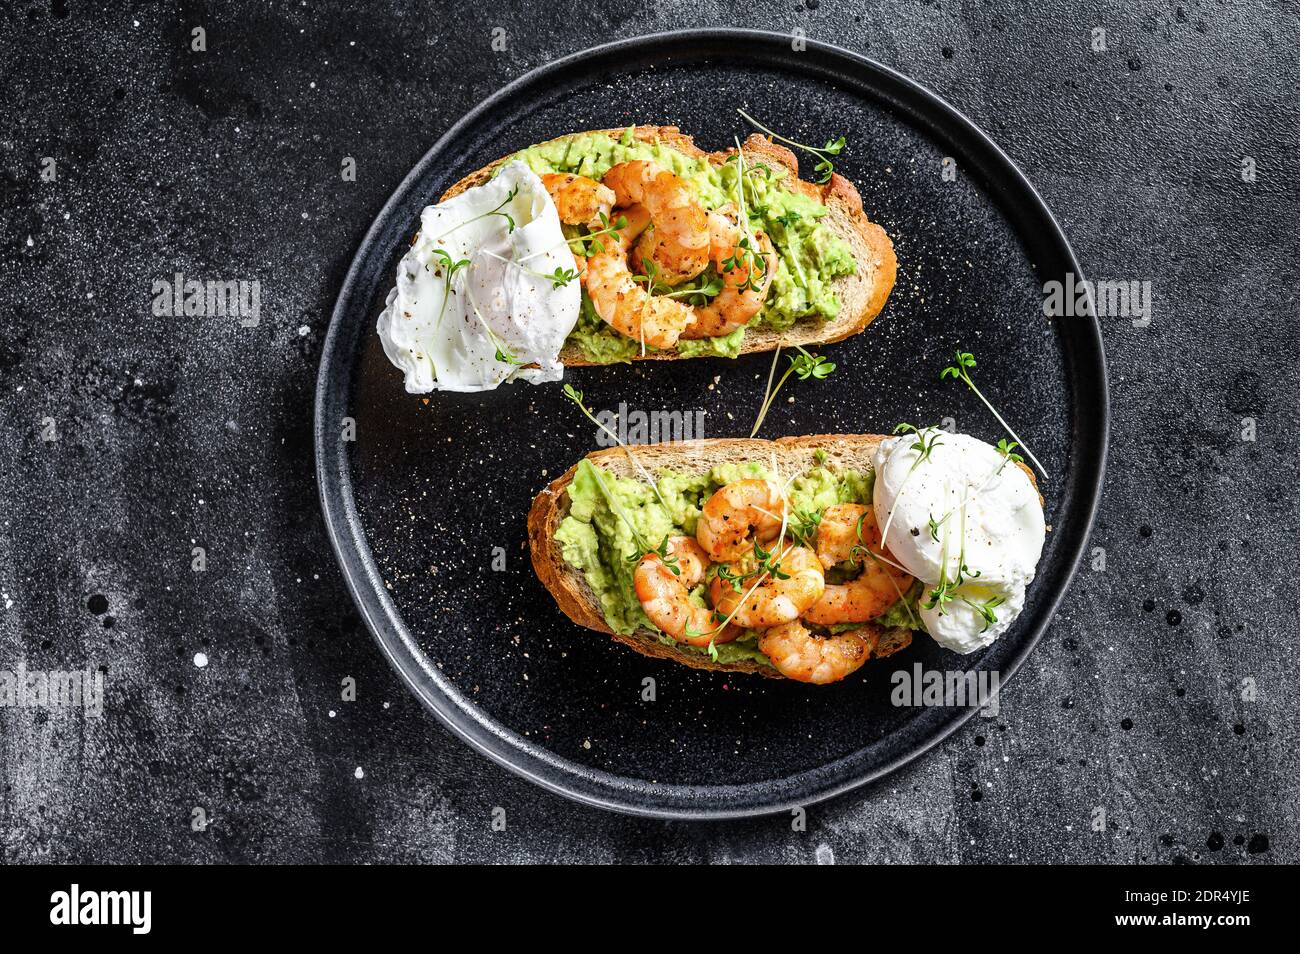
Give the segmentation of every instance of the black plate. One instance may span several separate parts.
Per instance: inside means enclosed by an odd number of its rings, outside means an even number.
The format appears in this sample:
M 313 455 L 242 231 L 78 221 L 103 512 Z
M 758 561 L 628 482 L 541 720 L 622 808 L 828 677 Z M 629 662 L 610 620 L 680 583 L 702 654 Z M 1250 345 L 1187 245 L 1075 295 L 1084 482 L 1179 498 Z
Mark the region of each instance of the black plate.
M 639 814 L 694 818 L 754 815 L 812 803 L 881 776 L 935 745 L 973 713 L 965 708 L 895 708 L 890 704 L 891 673 L 904 668 L 997 670 L 1004 684 L 1046 629 L 1080 559 L 1100 493 L 1107 437 L 1108 397 L 1099 329 L 1093 318 L 1046 319 L 1042 312 L 1042 284 L 1081 269 L 1051 212 L 1009 159 L 963 116 L 921 86 L 866 58 L 817 42 L 795 52 L 789 37 L 748 31 L 709 30 L 642 37 L 589 50 L 535 70 L 488 99 L 453 127 L 400 185 L 370 230 L 343 285 L 321 360 L 316 405 L 317 474 L 328 531 L 356 603 L 387 657 L 422 702 L 471 746 L 540 785 L 586 803 Z M 995 421 L 964 388 L 937 376 L 957 345 L 977 354 L 979 382 L 1053 474 L 1043 489 L 1051 532 L 1025 612 L 1008 635 L 980 655 L 959 658 L 923 636 L 905 652 L 828 688 L 696 670 L 646 658 L 566 621 L 533 574 L 526 550 L 525 515 L 535 492 L 595 446 L 595 432 L 554 386 L 513 385 L 485 395 L 410 397 L 380 351 L 373 325 L 422 208 L 462 175 L 512 150 L 574 130 L 676 123 L 706 149 L 722 148 L 749 131 L 731 109 L 737 104 L 793 138 L 818 143 L 845 133 L 850 144 L 836 167 L 859 186 L 868 214 L 895 238 L 900 280 L 881 318 L 863 333 L 826 349 L 840 367 L 829 383 L 793 385 L 771 413 L 762 435 L 885 431 L 901 420 L 924 424 L 953 416 L 959 428 L 991 441 L 1001 436 Z M 707 436 L 746 436 L 758 405 L 771 357 L 759 354 L 736 361 L 703 360 L 570 370 L 567 376 L 595 408 L 704 409 Z M 356 441 L 341 441 L 343 418 L 355 419 Z M 656 680 L 656 702 L 641 701 L 645 678 Z M 956 160 L 956 181 L 941 176 L 944 156 Z M 504 554 L 505 571 L 492 571 L 493 556 Z

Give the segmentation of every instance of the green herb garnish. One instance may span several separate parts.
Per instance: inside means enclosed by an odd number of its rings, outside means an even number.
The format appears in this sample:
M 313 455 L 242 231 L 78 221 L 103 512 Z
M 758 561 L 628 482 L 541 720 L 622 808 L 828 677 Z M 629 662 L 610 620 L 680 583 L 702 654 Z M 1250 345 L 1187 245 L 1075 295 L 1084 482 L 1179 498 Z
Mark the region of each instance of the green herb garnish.
M 435 266 L 435 275 L 439 274 L 440 269 L 444 282 L 444 298 L 435 326 L 439 327 L 446 310 L 446 306 L 452 290 L 453 279 L 458 272 L 468 267 L 471 263 L 469 259 L 455 260 L 445 249 L 433 249 L 432 256 L 440 261 L 440 265 Z
M 1047 474 L 1042 465 L 975 385 L 968 370 L 976 366 L 976 361 L 971 353 L 958 350 L 956 354 L 956 363 L 943 369 L 940 376 L 941 380 L 950 377 L 963 381 L 991 412 L 1015 443 L 1009 446 L 1007 450 L 1008 458 L 1010 455 L 1010 447 L 1018 446 L 1022 448 L 1046 480 Z M 1003 449 L 1004 444 L 999 444 L 999 450 Z
M 965 528 L 966 508 L 964 499 L 960 507 L 960 535 L 957 572 L 952 578 L 948 578 L 949 533 L 945 527 L 940 562 L 941 568 L 939 581 L 932 592 L 925 608 L 930 609 L 938 608 L 941 615 L 946 612 L 946 605 L 954 598 L 956 591 L 965 584 L 968 576 L 973 578 L 981 575 L 980 571 L 972 571 L 965 562 Z
M 830 181 L 834 168 L 831 157 L 838 156 L 846 145 L 845 137 L 841 136 L 834 140 L 829 141 L 819 149 L 787 138 L 776 133 L 759 122 L 743 110 L 737 109 L 738 114 L 754 126 L 771 137 L 810 154 L 819 159 L 814 170 L 818 175 L 818 184 L 824 184 Z
M 777 363 L 781 350 L 779 345 L 775 352 L 767 384 L 767 390 L 756 421 L 751 431 L 750 438 L 754 437 L 760 428 L 770 408 L 781 388 L 792 374 L 796 374 L 800 380 L 823 380 L 835 370 L 836 365 L 821 355 L 811 354 L 800 346 L 796 346 L 798 355 L 788 355 L 791 364 L 773 389 L 772 384 Z
M 505 218 L 508 224 L 508 232 L 514 232 L 516 225 L 514 219 L 510 214 L 502 211 L 516 196 L 519 190 L 519 185 L 515 185 L 501 203 L 493 209 L 475 216 L 460 223 L 430 241 L 438 242 L 460 228 L 471 223 L 490 216 L 499 216 Z
M 625 451 L 631 464 L 645 483 L 651 488 L 659 502 L 666 512 L 672 513 L 672 509 L 668 505 L 661 494 L 656 483 L 618 435 L 598 419 L 585 404 L 583 400 L 583 392 L 574 388 L 571 384 L 565 383 L 562 390 L 563 395 L 574 403 L 585 416 Z
M 1005 602 L 1004 597 L 996 596 L 982 603 L 978 603 L 962 596 L 963 602 L 977 611 L 986 622 L 980 633 L 987 631 L 993 625 L 997 623 L 998 618 L 994 610 Z
M 822 517 L 821 512 L 805 512 L 797 511 L 795 523 L 787 527 L 790 533 L 801 546 L 811 548 L 814 544 L 816 536 Z
M 602 227 L 598 230 L 567 240 L 567 245 L 577 243 L 579 253 L 586 257 L 605 252 L 604 243 L 600 241 L 600 236 L 607 235 L 613 236 L 617 240 L 622 229 L 626 228 L 628 223 L 626 216 L 620 214 L 612 223 L 606 213 L 602 212 L 598 216 Z

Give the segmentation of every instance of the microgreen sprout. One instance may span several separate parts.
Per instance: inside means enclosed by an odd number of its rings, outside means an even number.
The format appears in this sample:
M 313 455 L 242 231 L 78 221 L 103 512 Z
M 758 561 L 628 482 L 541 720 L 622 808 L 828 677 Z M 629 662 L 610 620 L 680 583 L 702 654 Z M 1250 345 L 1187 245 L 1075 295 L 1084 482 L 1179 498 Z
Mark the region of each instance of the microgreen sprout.
M 737 593 L 742 592 L 743 582 L 747 579 L 749 575 L 735 572 L 726 564 L 719 564 L 717 571 L 718 578 L 728 585 Z
M 515 221 L 511 215 L 501 210 L 514 199 L 519 189 L 517 184 L 510 192 L 502 203 L 497 207 L 488 213 L 489 216 L 499 216 L 505 219 L 508 225 L 508 232 L 512 233 L 516 227 Z
M 869 511 L 864 511 L 859 517 L 855 525 L 855 536 L 859 542 L 850 549 L 850 559 L 854 564 L 865 563 L 862 558 L 870 553 L 862 533 L 864 524 Z
M 740 228 L 742 235 L 731 256 L 722 263 L 722 270 L 727 273 L 744 268 L 746 275 L 745 282 L 739 287 L 743 290 L 758 290 L 762 285 L 761 279 L 765 276 L 767 268 L 767 258 L 758 252 L 758 243 L 751 224 L 748 204 L 745 194 L 746 169 L 745 160 L 739 139 L 736 138 L 736 152 L 726 160 L 736 164 L 736 201 Z
M 942 517 L 937 522 L 932 514 L 930 515 L 928 525 L 931 537 L 936 543 L 940 540 L 938 533 L 939 528 L 948 520 L 951 515 L 951 510 Z
M 558 266 L 553 273 L 540 275 L 544 278 L 552 282 L 552 287 L 556 289 L 567 286 L 569 283 L 578 278 L 578 274 L 576 270 L 572 269 L 565 269 Z
M 715 297 L 723 288 L 722 278 L 715 276 L 700 287 L 676 289 L 660 279 L 660 269 L 652 259 L 642 258 L 643 274 L 633 275 L 633 280 L 646 286 L 647 294 L 671 298 L 687 298 L 691 304 L 705 304 L 708 298 Z
M 773 560 L 773 551 L 765 550 L 757 540 L 753 543 L 753 552 L 757 566 L 757 572 L 770 574 L 773 578 L 782 580 L 789 579 L 790 575 L 781 570 L 780 558 Z
M 678 559 L 668 546 L 669 536 L 665 535 L 658 547 L 651 548 L 645 540 L 637 535 L 633 540 L 639 544 L 638 552 L 629 555 L 626 559 L 627 563 L 633 565 L 639 564 L 645 557 L 652 554 L 657 555 L 666 568 L 670 570 L 674 576 L 680 576 L 680 567 Z
M 998 618 L 994 610 L 1006 602 L 1002 596 L 995 596 L 982 603 L 974 601 L 962 596 L 962 601 L 975 610 L 984 620 L 985 624 L 981 632 L 982 633 L 998 622 Z
M 667 536 L 661 544 L 660 548 L 652 547 L 640 532 L 608 489 L 600 475 L 600 468 L 593 466 L 592 471 L 595 480 L 612 511 L 616 513 L 628 528 L 638 551 L 624 559 L 630 564 L 638 563 L 645 555 L 652 553 L 659 553 L 663 559 L 667 552 Z M 673 568 L 675 574 L 679 571 Z
M 681 289 L 666 293 L 665 297 L 675 298 L 682 297 L 687 298 L 689 303 L 695 305 L 702 305 L 707 303 L 709 299 L 715 297 L 723 290 L 724 284 L 721 277 L 715 276 L 698 288 Z
M 557 289 L 565 286 L 579 277 L 576 269 L 567 269 L 557 266 L 553 272 L 545 273 L 529 268 L 522 264 L 522 260 L 516 260 L 502 256 L 484 247 L 482 251 L 494 258 L 507 264 L 515 266 L 525 273 L 552 283 L 553 289 Z
M 790 575 L 782 570 L 780 560 L 789 550 L 783 551 L 780 557 L 774 558 L 774 550 L 765 550 L 759 542 L 755 541 L 752 548 L 752 568 L 738 572 L 726 564 L 718 564 L 717 577 L 728 584 L 736 592 L 742 592 L 742 587 L 745 582 L 756 577 L 770 576 L 782 580 L 789 579 Z
M 719 578 L 730 584 L 735 592 L 741 592 L 740 587 L 746 579 L 755 578 L 754 582 L 742 595 L 740 599 L 735 601 L 735 607 L 727 616 L 720 619 L 716 611 L 713 615 L 713 619 L 718 622 L 718 626 L 709 631 L 696 631 L 688 624 L 685 629 L 685 634 L 690 637 L 710 636 L 710 655 L 716 660 L 716 652 L 713 639 L 729 625 L 736 614 L 749 598 L 763 583 L 772 568 L 779 572 L 780 563 L 790 551 L 795 548 L 793 544 L 783 550 L 773 561 L 769 552 L 767 559 L 769 570 L 758 570 L 751 573 L 737 574 L 727 568 L 725 564 L 719 565 L 717 571 Z
M 949 531 L 945 526 L 940 559 L 940 578 L 926 604 L 926 609 L 933 609 L 937 607 L 941 615 L 945 614 L 947 605 L 955 596 L 957 591 L 964 585 L 968 578 L 975 578 L 981 576 L 981 571 L 974 571 L 966 564 L 965 556 L 966 503 L 964 497 L 960 508 L 959 535 L 960 533 L 956 573 L 951 579 L 948 575 Z
M 467 299 L 474 314 L 482 325 L 490 341 L 495 349 L 495 360 L 518 367 L 524 364 L 509 349 L 501 338 L 493 329 L 480 310 L 474 298 L 471 285 L 466 285 L 465 290 Z
M 796 374 L 800 380 L 823 380 L 835 370 L 836 365 L 823 356 L 810 353 L 800 346 L 796 346 L 797 355 L 787 355 L 791 364 L 773 389 L 772 384 L 781 350 L 779 345 L 775 352 L 769 375 L 765 396 L 756 421 L 751 431 L 750 438 L 754 437 L 759 431 L 772 404 L 781 388 L 792 374 Z
M 797 511 L 795 521 L 789 528 L 791 534 L 802 547 L 813 547 L 822 517 L 821 511 L 807 512 Z
M 579 251 L 584 257 L 588 257 L 605 252 L 605 246 L 599 237 L 607 235 L 612 236 L 615 241 L 619 240 L 621 230 L 627 227 L 628 223 L 626 216 L 621 214 L 611 223 L 609 216 L 601 212 L 599 218 L 602 228 L 567 240 L 567 244 L 572 245 L 576 243 Z
M 598 419 L 585 404 L 583 400 L 583 392 L 574 388 L 571 384 L 565 383 L 562 390 L 563 395 L 574 403 L 584 415 L 602 431 L 616 442 L 624 450 L 633 466 L 645 483 L 649 485 L 664 510 L 669 513 L 674 513 L 660 493 L 657 483 L 645 469 L 618 435 Z
M 490 216 L 500 216 L 508 222 L 508 232 L 513 232 L 516 227 L 513 217 L 502 210 L 514 200 L 519 190 L 519 185 L 516 184 L 498 206 L 493 209 L 475 216 L 469 219 L 464 220 L 430 241 L 439 242 L 446 237 L 460 228 L 471 223 Z
M 444 281 L 444 297 L 435 326 L 439 327 L 446 310 L 447 302 L 452 291 L 453 280 L 457 273 L 470 265 L 470 259 L 455 260 L 445 249 L 434 249 L 431 255 L 440 262 L 435 267 L 435 275 L 440 271 Z
M 744 235 L 735 245 L 730 256 L 721 263 L 721 270 L 728 275 L 737 270 L 745 270 L 745 280 L 735 288 L 744 291 L 756 291 L 762 288 L 767 266 L 766 257 L 759 253 L 748 235 Z
M 938 608 L 941 615 L 944 614 L 946 605 L 952 598 L 952 591 L 956 586 L 955 581 L 949 580 L 948 575 L 949 533 L 945 527 L 940 555 L 940 577 L 925 606 L 926 610 Z
M 751 124 L 769 136 L 812 155 L 818 159 L 814 170 L 818 175 L 818 184 L 824 184 L 830 181 L 834 168 L 831 157 L 838 156 L 846 145 L 845 137 L 841 136 L 834 140 L 829 140 L 823 147 L 818 148 L 797 142 L 776 133 L 759 122 L 743 110 L 737 109 L 738 114 Z
M 940 376 L 941 380 L 950 377 L 963 381 L 990 411 L 1015 443 L 1008 447 L 1008 457 L 1011 447 L 1020 446 L 1046 480 L 1047 472 L 1029 449 L 975 385 L 968 370 L 975 367 L 977 362 L 971 353 L 958 350 L 956 354 L 956 363 L 944 368 Z M 1003 445 L 999 444 L 999 450 L 1003 450 Z
M 1023 463 L 1024 459 L 1020 454 L 1014 453 L 1014 449 L 1019 445 L 1014 441 L 1008 443 L 1006 439 L 1002 438 L 997 443 L 996 448 L 1003 457 L 1003 461 L 996 473 L 1000 474 L 1008 462 L 1013 462 L 1019 464 Z

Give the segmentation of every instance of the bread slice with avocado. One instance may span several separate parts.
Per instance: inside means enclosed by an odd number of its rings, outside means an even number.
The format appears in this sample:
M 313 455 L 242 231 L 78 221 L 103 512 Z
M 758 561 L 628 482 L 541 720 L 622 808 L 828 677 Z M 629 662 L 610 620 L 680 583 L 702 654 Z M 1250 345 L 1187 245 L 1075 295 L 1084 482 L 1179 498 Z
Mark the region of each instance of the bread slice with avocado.
M 799 179 L 797 158 L 789 149 L 755 133 L 741 145 L 740 155 L 749 170 L 765 170 L 762 188 L 775 202 L 750 206 L 751 217 L 769 233 L 781 260 L 762 314 L 738 335 L 679 344 L 674 351 L 634 348 L 590 312 L 570 336 L 559 356 L 564 365 L 579 366 L 627 360 L 663 360 L 712 355 L 732 356 L 787 347 L 832 343 L 862 331 L 882 310 L 896 279 L 897 261 L 890 237 L 864 213 L 861 197 L 852 183 L 836 173 L 821 185 Z M 722 205 L 714 180 L 721 182 L 736 149 L 707 153 L 675 126 L 638 126 L 623 130 L 599 130 L 569 134 L 502 158 L 464 177 L 443 194 L 444 201 L 491 179 L 500 165 L 520 157 L 538 172 L 571 172 L 599 179 L 613 163 L 631 158 L 654 158 L 695 183 L 706 208 Z M 784 224 L 771 210 L 783 207 Z M 852 273 L 843 264 L 845 255 L 851 256 Z M 762 216 L 773 213 L 770 224 Z
M 584 459 L 606 475 L 640 481 L 642 472 L 656 475 L 665 470 L 686 475 L 717 473 L 732 467 L 775 467 L 783 476 L 812 475 L 823 482 L 872 473 L 872 455 L 884 437 L 877 435 L 823 435 L 774 439 L 715 439 L 606 449 L 593 452 Z M 546 487 L 534 498 L 527 521 L 531 557 L 536 574 L 562 610 L 574 623 L 608 635 L 644 655 L 676 661 L 695 668 L 752 673 L 783 678 L 755 647 L 746 658 L 736 657 L 714 660 L 705 651 L 680 643 L 647 626 L 610 626 L 600 598 L 584 570 L 571 565 L 557 536 L 574 503 L 570 492 L 582 461 Z M 885 657 L 910 645 L 912 634 L 908 627 L 893 625 L 869 626 L 879 635 L 871 658 Z

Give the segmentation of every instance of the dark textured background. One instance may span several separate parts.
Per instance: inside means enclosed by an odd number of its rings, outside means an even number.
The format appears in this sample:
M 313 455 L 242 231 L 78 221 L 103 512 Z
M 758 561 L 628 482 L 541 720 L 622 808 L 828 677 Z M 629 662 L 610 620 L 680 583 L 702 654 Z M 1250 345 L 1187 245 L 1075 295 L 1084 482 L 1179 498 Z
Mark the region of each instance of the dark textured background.
M 285 3 L 105 5 L 27 2 L 0 12 L 0 270 L 0 669 L 107 667 L 104 719 L 58 710 L 0 709 L 0 860 L 1198 861 L 1299 859 L 1295 615 L 1288 590 L 1296 577 L 1295 338 L 1299 22 L 1293 6 L 1235 3 L 1135 4 L 816 3 L 558 4 L 532 15 L 485 5 Z M 477 100 L 529 68 L 594 42 L 675 27 L 726 24 L 805 31 L 898 67 L 970 114 L 1025 170 L 1063 221 L 1089 276 L 1152 280 L 1156 307 L 1150 328 L 1104 319 L 1114 414 L 1110 477 L 1093 545 L 1105 549 L 1105 571 L 1083 568 L 1053 627 L 1004 696 L 999 720 L 975 719 L 938 749 L 876 786 L 812 809 L 803 834 L 782 818 L 704 826 L 639 821 L 583 809 L 541 792 L 477 756 L 429 718 L 390 673 L 349 604 L 318 518 L 310 445 L 311 403 L 319 347 L 338 286 L 363 232 L 393 187 L 441 132 Z M 263 285 L 262 324 L 151 315 L 151 284 L 177 270 L 202 278 L 257 278 Z M 189 52 L 190 29 L 206 28 L 208 52 Z M 1108 53 L 1089 50 L 1093 27 L 1106 27 Z M 207 573 L 190 571 L 194 545 L 207 549 Z M 340 180 L 342 157 L 357 158 L 357 182 Z M 196 805 L 214 820 L 204 833 L 190 829 Z M 58 181 L 40 180 L 43 156 L 57 159 Z M 340 701 L 340 681 L 356 678 L 358 701 Z M 490 50 L 492 28 L 506 29 L 508 51 Z M 1258 181 L 1241 181 L 1242 157 L 1256 160 Z M 1242 418 L 1257 420 L 1258 440 L 1241 440 Z M 1101 805 L 1111 824 L 1099 834 L 1088 823 Z M 56 420 L 57 440 L 39 440 L 45 417 Z M 506 831 L 491 828 L 495 806 L 507 810 Z

